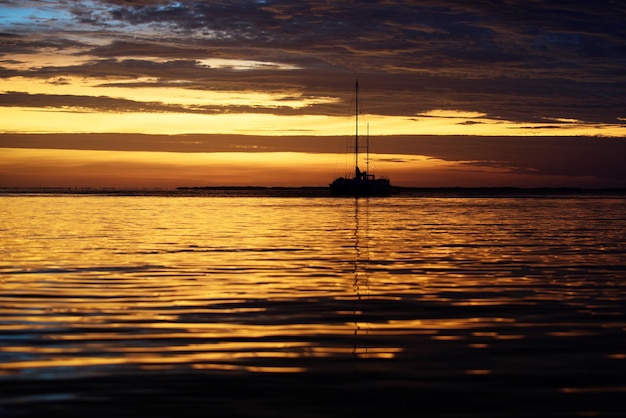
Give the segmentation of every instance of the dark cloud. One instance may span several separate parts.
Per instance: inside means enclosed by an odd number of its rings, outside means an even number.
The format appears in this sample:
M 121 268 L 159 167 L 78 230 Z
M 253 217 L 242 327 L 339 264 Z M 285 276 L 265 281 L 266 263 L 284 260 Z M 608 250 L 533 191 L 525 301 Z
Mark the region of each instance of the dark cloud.
M 302 112 L 289 106 L 275 106 L 271 107 L 259 106 L 229 105 L 176 105 L 157 102 L 144 102 L 118 98 L 70 95 L 32 94 L 17 92 L 0 93 L 0 107 L 11 107 L 15 106 L 31 108 L 49 108 L 74 113 L 97 112 L 105 112 L 122 113 L 126 112 L 145 113 L 181 113 L 204 114 L 233 113 L 271 114 L 293 116 L 302 114 Z M 310 105 L 319 109 L 308 112 L 327 115 L 328 113 L 323 105 Z
M 554 176 L 593 179 L 594 184 L 606 187 L 626 187 L 626 167 L 623 163 L 623 157 L 626 153 L 626 141 L 620 138 L 568 137 L 486 137 L 464 136 L 391 136 L 376 139 L 376 151 L 385 154 L 401 154 L 406 157 L 376 159 L 374 163 L 396 164 L 401 165 L 411 161 L 411 154 L 451 162 L 451 167 L 470 168 L 477 170 L 497 169 L 502 172 L 532 176 Z M 312 153 L 343 152 L 343 145 L 351 140 L 347 137 L 314 137 L 302 135 L 281 137 L 234 135 L 151 135 L 129 134 L 0 134 L 0 148 L 38 148 L 92 150 L 158 151 L 173 152 L 258 152 L 279 151 Z
M 9 64 L 12 54 L 75 48 L 94 59 L 90 62 L 69 67 L 46 67 L 19 73 L 23 76 L 50 78 L 68 76 L 155 78 L 163 85 L 184 80 L 186 88 L 224 90 L 288 91 L 296 95 L 339 97 L 336 106 L 308 107 L 299 112 L 344 113 L 351 81 L 357 76 L 362 79 L 369 112 L 410 117 L 434 109 L 444 109 L 481 112 L 492 118 L 531 123 L 563 118 L 599 123 L 623 123 L 626 95 L 626 3 L 612 0 L 493 1 L 429 0 L 413 2 L 387 0 L 366 2 L 305 0 L 293 1 L 134 1 L 114 0 L 82 2 L 49 2 L 47 7 L 63 8 L 80 28 L 68 33 L 61 26 L 54 32 L 38 33 L 34 30 L 17 35 L 1 25 L 0 59 Z M 288 64 L 300 69 L 285 72 L 271 67 L 253 71 L 237 71 L 231 68 L 208 68 L 197 63 L 206 58 L 244 59 Z M 17 74 L 7 66 L 0 74 L 4 78 Z M 117 104 L 102 97 L 100 108 Z M 139 88 L 148 84 L 138 83 L 132 86 Z
M 102 97 L 67 95 L 31 94 L 16 92 L 9 92 L 0 95 L 0 107 L 6 107 L 15 106 L 24 107 L 65 109 L 75 113 L 100 111 L 109 112 L 172 112 L 181 111 L 180 107 L 158 103 L 153 103 L 137 102 L 130 100 Z
M 491 167 L 511 173 L 539 176 L 587 177 L 610 187 L 624 187 L 626 183 L 626 166 L 621 162 L 626 154 L 626 141 L 622 138 L 578 137 L 501 137 L 425 136 L 411 137 L 387 137 L 379 147 L 384 147 L 385 152 L 415 154 L 427 156 L 478 168 Z

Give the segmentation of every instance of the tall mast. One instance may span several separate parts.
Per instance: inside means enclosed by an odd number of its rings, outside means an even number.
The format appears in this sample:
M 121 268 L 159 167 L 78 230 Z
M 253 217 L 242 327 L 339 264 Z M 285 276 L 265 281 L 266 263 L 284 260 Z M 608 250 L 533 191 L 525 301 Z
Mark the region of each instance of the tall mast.
M 359 148 L 358 137 L 358 121 L 359 109 L 358 86 L 358 79 L 356 80 L 355 93 L 356 97 L 355 114 L 355 125 L 356 123 L 355 130 L 355 175 L 357 174 L 358 170 L 358 152 Z

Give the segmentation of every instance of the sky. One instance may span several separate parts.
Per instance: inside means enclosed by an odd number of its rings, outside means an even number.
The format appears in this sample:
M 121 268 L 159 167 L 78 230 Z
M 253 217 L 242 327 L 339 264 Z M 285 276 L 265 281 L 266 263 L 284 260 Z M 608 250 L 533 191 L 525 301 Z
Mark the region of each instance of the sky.
M 369 161 L 362 147 L 360 165 L 402 187 L 626 187 L 626 3 L 619 0 L 472 0 L 374 1 L 310 0 L 151 1 L 143 0 L 0 0 L 0 187 L 97 187 L 168 188 L 182 186 L 323 186 L 354 169 L 355 83 L 359 81 L 359 144 L 369 143 Z

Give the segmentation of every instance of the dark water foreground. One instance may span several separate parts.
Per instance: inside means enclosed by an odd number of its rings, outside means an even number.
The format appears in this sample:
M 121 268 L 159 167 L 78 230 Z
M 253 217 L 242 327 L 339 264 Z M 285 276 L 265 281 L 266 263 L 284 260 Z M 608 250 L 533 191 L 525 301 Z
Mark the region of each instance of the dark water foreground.
M 619 195 L 493 197 L 410 196 L 381 199 L 330 199 L 325 197 L 13 194 L 2 197 L 0 280 L 0 416 L 133 417 L 215 416 L 220 417 L 467 417 L 622 417 L 626 408 L 626 201 Z
M 536 323 L 535 335 L 524 341 L 496 343 L 485 349 L 469 349 L 467 343 L 484 344 L 493 328 L 487 327 L 468 340 L 432 342 L 411 334 L 394 336 L 393 341 L 375 341 L 377 346 L 400 345 L 404 352 L 393 359 L 340 356 L 328 359 L 286 360 L 263 361 L 273 367 L 306 367 L 306 371 L 290 373 L 265 371 L 227 371 L 203 370 L 201 363 L 190 369 L 155 365 L 141 370 L 105 369 L 91 376 L 72 376 L 67 373 L 2 380 L 2 416 L 118 416 L 217 416 L 250 417 L 325 416 L 332 417 L 355 416 L 502 416 L 511 417 L 546 416 L 552 417 L 597 416 L 621 417 L 626 407 L 623 356 L 623 329 L 599 336 L 592 326 L 566 338 L 555 336 L 564 331 Z
M 623 389 L 588 387 L 590 381 L 622 385 L 623 368 L 610 373 L 593 370 L 610 365 L 592 362 L 586 371 L 541 373 L 537 371 L 525 375 L 500 373 L 496 376 L 434 376 L 424 372 L 409 378 L 404 374 L 397 377 L 385 370 L 389 365 L 372 363 L 368 367 L 384 369 L 370 371 L 305 373 L 290 375 L 270 373 L 254 374 L 212 373 L 188 371 L 179 373 L 157 372 L 76 379 L 37 380 L 4 386 L 2 395 L 13 399 L 2 407 L 2 416 L 93 416 L 98 417 L 121 416 L 169 417 L 178 416 L 271 417 L 305 416 L 310 417 L 376 416 L 427 417 L 464 416 L 551 417 L 598 416 L 622 417 L 625 405 Z M 546 370 L 554 369 L 555 365 L 545 364 Z

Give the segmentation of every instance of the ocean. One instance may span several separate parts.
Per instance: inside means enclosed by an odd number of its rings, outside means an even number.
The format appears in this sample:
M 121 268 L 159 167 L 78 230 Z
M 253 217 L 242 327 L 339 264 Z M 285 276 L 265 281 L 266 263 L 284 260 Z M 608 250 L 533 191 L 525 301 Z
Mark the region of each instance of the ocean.
M 409 193 L 383 198 L 331 198 L 316 190 L 218 190 L 157 191 L 153 192 L 95 191 L 0 193 L 0 416 L 132 417 L 360 417 L 622 417 L 626 408 L 626 196 L 621 193 L 460 193 Z

